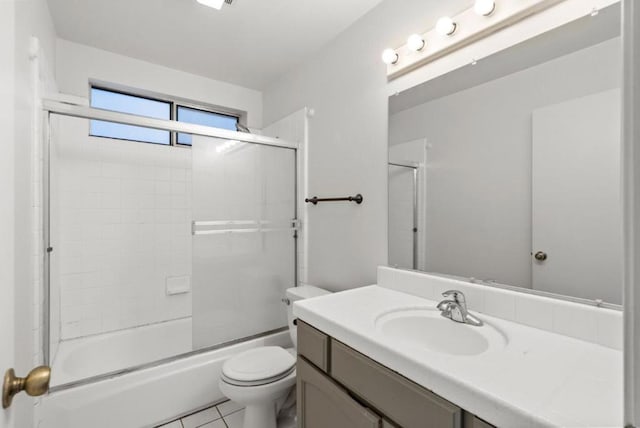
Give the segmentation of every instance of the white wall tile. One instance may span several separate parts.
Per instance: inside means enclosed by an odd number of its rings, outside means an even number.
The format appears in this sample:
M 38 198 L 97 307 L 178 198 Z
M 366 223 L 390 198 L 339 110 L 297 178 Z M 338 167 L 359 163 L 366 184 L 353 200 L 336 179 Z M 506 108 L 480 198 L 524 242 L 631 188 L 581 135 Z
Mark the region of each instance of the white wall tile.
M 546 299 L 533 296 L 517 296 L 515 302 L 516 322 L 538 328 L 550 331 L 553 326 L 553 305 Z
M 60 131 L 55 141 L 56 187 L 52 195 L 59 222 L 52 225 L 59 240 L 55 258 L 57 277 L 53 282 L 60 292 L 61 338 L 66 339 L 185 317 L 191 315 L 191 293 L 179 298 L 165 295 L 166 276 L 190 277 L 191 273 L 190 221 L 191 199 L 191 186 L 187 179 L 191 167 L 189 150 L 131 142 L 99 139 L 87 136 L 86 120 L 63 118 L 60 122 Z
M 623 349 L 623 315 L 621 311 L 605 310 L 597 312 L 597 327 L 597 343 L 610 348 L 621 350 Z
M 553 307 L 553 332 L 592 342 L 596 342 L 597 337 L 596 318 L 595 310 L 590 310 L 593 308 L 585 308 L 566 302 L 557 302 Z

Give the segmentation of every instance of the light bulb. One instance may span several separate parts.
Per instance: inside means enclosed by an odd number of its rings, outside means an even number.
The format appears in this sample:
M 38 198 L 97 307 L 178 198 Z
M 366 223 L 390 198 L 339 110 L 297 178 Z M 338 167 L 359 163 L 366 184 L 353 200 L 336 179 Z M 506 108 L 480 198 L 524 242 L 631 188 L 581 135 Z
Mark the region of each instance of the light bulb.
M 494 12 L 495 8 L 495 0 L 476 0 L 475 3 L 474 9 L 477 14 L 481 16 L 489 16 Z
M 437 33 L 443 36 L 452 35 L 456 30 L 457 24 L 449 17 L 442 17 L 437 21 L 436 28 Z
M 389 48 L 390 49 L 385 49 L 382 54 L 382 60 L 385 64 L 390 65 L 396 64 L 398 62 L 399 58 L 398 54 L 394 50 Z
M 417 52 L 423 49 L 425 45 L 425 41 L 424 40 L 421 36 L 417 34 L 414 34 L 409 37 L 407 41 L 407 45 L 408 49 L 412 51 Z

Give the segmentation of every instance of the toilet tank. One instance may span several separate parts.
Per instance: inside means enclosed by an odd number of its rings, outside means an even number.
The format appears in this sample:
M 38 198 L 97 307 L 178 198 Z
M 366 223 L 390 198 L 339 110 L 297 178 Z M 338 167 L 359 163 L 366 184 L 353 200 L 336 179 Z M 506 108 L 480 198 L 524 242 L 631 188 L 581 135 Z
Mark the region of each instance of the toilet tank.
M 297 347 L 297 330 L 294 324 L 295 318 L 293 314 L 293 303 L 296 301 L 320 296 L 330 294 L 331 292 L 321 288 L 309 285 L 301 285 L 301 286 L 290 288 L 286 290 L 286 299 L 284 299 L 287 305 L 287 315 L 289 331 L 293 344 L 294 348 Z

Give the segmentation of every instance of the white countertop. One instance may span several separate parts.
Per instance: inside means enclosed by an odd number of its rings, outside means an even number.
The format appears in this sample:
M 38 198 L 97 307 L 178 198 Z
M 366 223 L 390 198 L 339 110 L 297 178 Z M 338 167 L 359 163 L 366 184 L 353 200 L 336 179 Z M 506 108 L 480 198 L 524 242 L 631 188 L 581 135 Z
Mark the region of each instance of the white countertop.
M 369 286 L 294 303 L 294 314 L 300 319 L 477 416 L 501 428 L 560 427 L 621 427 L 623 423 L 623 357 L 621 351 L 478 313 L 478 318 L 500 330 L 508 337 L 508 343 L 504 348 L 473 356 L 454 356 L 437 353 L 409 343 L 393 342 L 379 332 L 375 325 L 376 317 L 390 310 L 412 307 L 434 307 L 437 302 L 376 286 Z

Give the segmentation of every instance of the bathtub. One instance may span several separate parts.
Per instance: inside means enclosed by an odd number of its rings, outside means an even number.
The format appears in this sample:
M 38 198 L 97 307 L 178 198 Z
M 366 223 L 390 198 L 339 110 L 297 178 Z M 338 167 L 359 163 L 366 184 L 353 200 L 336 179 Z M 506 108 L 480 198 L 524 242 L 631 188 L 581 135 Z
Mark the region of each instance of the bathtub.
M 53 392 L 44 397 L 36 408 L 36 419 L 38 428 L 133 428 L 152 427 L 225 399 L 218 387 L 218 382 L 223 362 L 231 356 L 245 350 L 260 346 L 291 346 L 289 332 L 284 331 L 158 365 L 124 374 L 116 375 L 104 380 Z M 59 349 L 53 363 L 52 380 L 56 379 L 58 385 L 81 374 L 96 373 L 98 366 L 103 373 L 110 368 L 122 369 L 124 362 L 148 357 L 155 352 L 167 352 L 165 348 L 156 346 L 159 343 L 171 348 L 175 344 L 162 333 L 163 329 L 151 326 L 88 338 Z M 164 325 L 164 331 L 183 332 L 190 342 L 191 330 L 185 330 L 190 322 L 183 320 L 170 326 Z M 128 345 L 138 350 L 145 350 L 142 354 L 124 351 L 119 346 Z M 152 341 L 157 334 L 162 335 L 162 341 Z M 54 374 L 57 366 L 61 373 Z
M 190 317 L 176 320 L 86 337 L 61 342 L 51 364 L 52 371 L 51 386 L 54 387 L 105 374 L 116 372 L 124 368 L 134 367 L 192 352 L 192 321 Z

